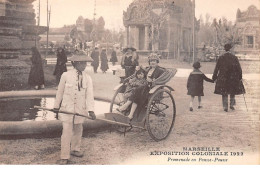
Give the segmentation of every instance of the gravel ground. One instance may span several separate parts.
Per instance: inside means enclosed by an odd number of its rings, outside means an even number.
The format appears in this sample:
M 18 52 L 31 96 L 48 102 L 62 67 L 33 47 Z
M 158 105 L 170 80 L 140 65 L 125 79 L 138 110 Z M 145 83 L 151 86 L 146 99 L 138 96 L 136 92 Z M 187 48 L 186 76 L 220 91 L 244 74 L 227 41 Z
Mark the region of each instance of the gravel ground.
M 192 113 L 188 110 L 189 98 L 186 94 L 186 78 L 175 78 L 169 83 L 176 91 L 172 93 L 176 101 L 177 113 L 174 128 L 169 137 L 165 141 L 156 142 L 151 139 L 147 131 L 134 129 L 125 136 L 114 131 L 107 130 L 99 132 L 85 132 L 82 142 L 82 149 L 85 153 L 84 158 L 79 158 L 71 157 L 71 164 L 90 165 L 96 164 L 100 165 L 107 164 L 188 164 L 188 162 L 168 161 L 170 158 L 178 159 L 187 158 L 200 160 L 199 158 L 215 159 L 215 157 L 175 155 L 160 155 L 158 156 L 150 155 L 151 152 L 156 151 L 183 152 L 183 147 L 219 147 L 222 152 L 243 152 L 243 156 L 239 157 L 229 156 L 230 157 L 216 156 L 219 158 L 229 159 L 227 162 L 220 161 L 214 162 L 199 162 L 191 164 L 253 164 L 259 164 L 259 141 L 259 107 L 260 91 L 259 80 L 254 80 L 248 81 L 244 84 L 247 90 L 246 98 L 249 111 L 248 113 L 245 107 L 243 96 L 237 96 L 237 103 L 236 110 L 226 113 L 222 111 L 221 101 L 221 97 L 212 93 L 214 90 L 214 84 L 209 83 L 205 83 L 205 95 L 203 98 L 203 109 L 196 109 L 197 102 L 194 103 L 195 109 Z M 0 164 L 54 164 L 59 159 L 60 151 L 60 138 L 43 138 L 41 139 L 27 139 L 5 140 L 0 140 Z M 109 92 L 106 96 L 110 97 L 113 93 L 112 89 L 115 83 L 111 84 L 105 84 L 108 78 L 112 76 L 99 74 L 92 80 L 101 80 L 105 83 L 96 86 L 95 91 L 100 94 Z

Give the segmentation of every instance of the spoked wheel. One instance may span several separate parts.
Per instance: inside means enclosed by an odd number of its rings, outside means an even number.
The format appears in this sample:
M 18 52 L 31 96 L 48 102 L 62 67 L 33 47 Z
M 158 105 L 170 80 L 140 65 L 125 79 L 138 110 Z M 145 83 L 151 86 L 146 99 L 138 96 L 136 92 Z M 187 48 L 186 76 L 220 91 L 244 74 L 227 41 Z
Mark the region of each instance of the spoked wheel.
M 119 88 L 115 93 L 112 99 L 110 106 L 110 112 L 116 111 L 117 108 L 121 106 L 125 103 L 124 92 L 123 94 L 124 88 L 123 86 Z M 132 129 L 131 127 L 127 127 L 118 125 L 113 125 L 113 126 L 117 131 L 121 133 L 125 133 L 131 130 Z
M 147 107 L 146 115 L 146 119 L 147 129 L 149 134 L 155 141 L 159 141 L 167 138 L 171 131 L 173 127 L 175 119 L 176 113 L 176 108 L 175 104 L 174 99 L 170 91 L 164 89 L 160 89 L 153 94 L 149 100 Z

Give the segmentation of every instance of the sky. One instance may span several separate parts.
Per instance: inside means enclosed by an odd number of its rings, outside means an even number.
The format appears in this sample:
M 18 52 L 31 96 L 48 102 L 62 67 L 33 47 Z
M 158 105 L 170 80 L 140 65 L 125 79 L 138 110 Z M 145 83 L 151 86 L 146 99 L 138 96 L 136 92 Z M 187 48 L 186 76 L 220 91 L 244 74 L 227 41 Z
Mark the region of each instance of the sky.
M 83 16 L 85 18 L 93 19 L 94 7 L 94 0 L 49 0 L 49 4 L 51 11 L 50 27 L 61 27 L 65 25 L 75 24 L 76 21 L 79 16 Z M 243 11 L 247 9 L 251 5 L 255 5 L 259 10 L 260 4 L 260 0 L 196 0 L 196 4 L 195 13 L 198 20 L 201 15 L 205 18 L 207 12 L 212 18 L 217 18 L 226 17 L 228 20 L 235 21 L 236 13 L 238 8 Z M 123 23 L 123 11 L 126 10 L 129 5 L 133 0 L 96 0 L 96 18 L 103 16 L 106 24 L 105 27 L 109 29 L 114 29 L 118 31 L 120 28 L 124 28 Z M 40 0 L 41 4 L 41 12 L 40 25 L 46 26 L 47 16 L 47 0 Z M 38 14 L 38 6 L 39 0 L 35 0 L 34 5 L 35 10 Z

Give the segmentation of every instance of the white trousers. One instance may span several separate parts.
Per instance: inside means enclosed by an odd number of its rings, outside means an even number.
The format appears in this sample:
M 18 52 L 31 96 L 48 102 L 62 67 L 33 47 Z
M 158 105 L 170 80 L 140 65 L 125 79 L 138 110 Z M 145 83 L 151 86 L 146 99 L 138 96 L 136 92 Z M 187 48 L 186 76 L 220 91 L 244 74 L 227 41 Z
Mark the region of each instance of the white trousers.
M 63 122 L 63 129 L 61 139 L 61 159 L 69 159 L 70 157 L 70 152 L 73 151 L 80 151 L 81 140 L 83 131 L 83 127 L 82 124 L 74 124 L 69 122 Z

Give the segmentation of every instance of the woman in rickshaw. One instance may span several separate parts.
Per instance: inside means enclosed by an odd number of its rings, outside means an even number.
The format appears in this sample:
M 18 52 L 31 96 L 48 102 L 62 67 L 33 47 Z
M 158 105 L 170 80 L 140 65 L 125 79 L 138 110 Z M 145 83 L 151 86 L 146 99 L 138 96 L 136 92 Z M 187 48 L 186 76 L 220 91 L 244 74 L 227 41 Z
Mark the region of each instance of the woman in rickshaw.
M 147 101 L 149 93 L 150 88 L 154 85 L 153 81 L 160 77 L 165 71 L 165 69 L 159 66 L 158 65 L 159 61 L 159 57 L 157 54 L 153 53 L 149 55 L 148 60 L 149 66 L 150 67 L 146 68 L 146 73 L 148 84 L 141 86 L 139 86 L 135 89 L 133 91 L 131 95 L 128 100 L 128 101 L 132 102 L 130 103 L 126 103 L 118 108 L 118 111 L 122 112 L 126 110 L 132 104 L 131 111 L 130 109 L 130 113 L 128 116 L 130 120 L 133 118 L 135 110 L 136 110 L 137 106 L 143 106 Z

